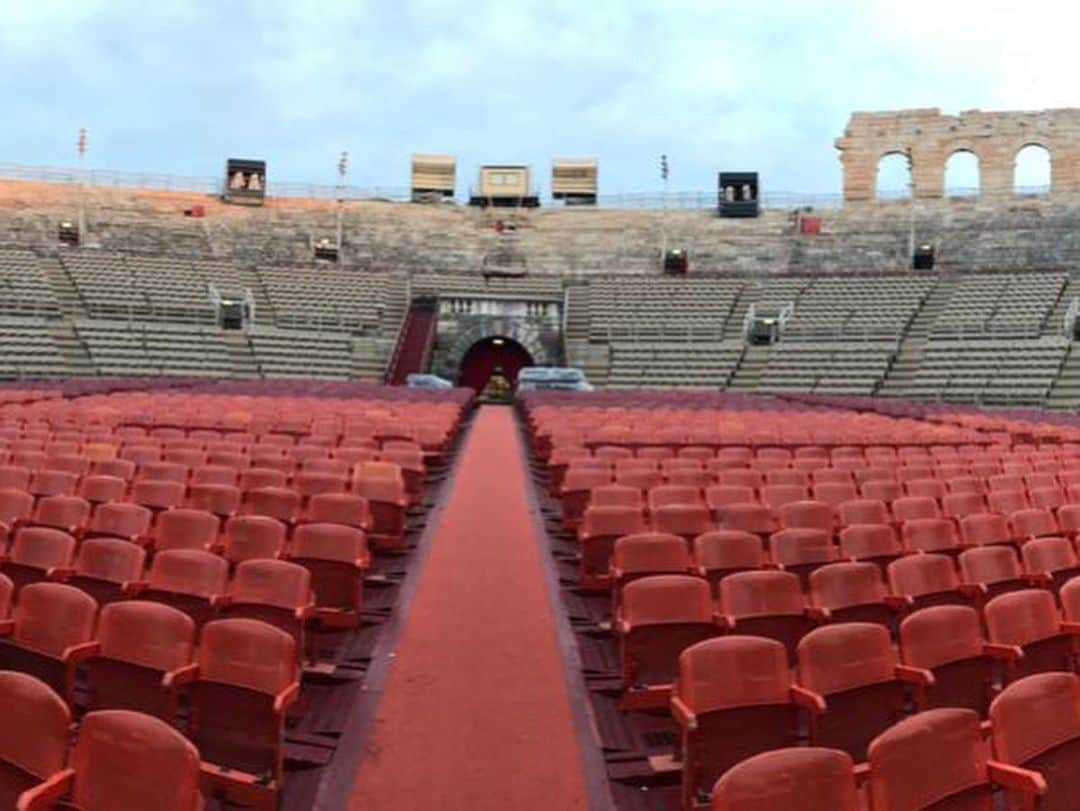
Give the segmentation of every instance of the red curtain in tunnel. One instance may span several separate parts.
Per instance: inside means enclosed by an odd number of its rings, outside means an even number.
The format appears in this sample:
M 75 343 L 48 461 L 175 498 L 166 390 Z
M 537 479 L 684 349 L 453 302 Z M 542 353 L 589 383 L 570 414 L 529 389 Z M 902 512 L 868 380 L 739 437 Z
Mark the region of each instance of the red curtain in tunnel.
M 531 355 L 518 343 L 509 339 L 497 339 L 491 338 L 476 343 L 468 351 L 462 361 L 458 382 L 459 386 L 470 387 L 479 392 L 484 389 L 492 373 L 497 366 L 502 367 L 502 374 L 515 386 L 520 368 L 534 363 Z M 495 340 L 501 340 L 502 344 L 496 344 Z

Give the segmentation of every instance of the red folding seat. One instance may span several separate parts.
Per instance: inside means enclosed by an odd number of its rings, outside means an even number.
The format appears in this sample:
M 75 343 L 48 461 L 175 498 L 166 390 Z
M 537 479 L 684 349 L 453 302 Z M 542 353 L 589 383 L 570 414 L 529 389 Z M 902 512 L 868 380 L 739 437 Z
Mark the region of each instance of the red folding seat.
M 915 497 L 931 498 L 940 501 L 946 495 L 946 491 L 944 483 L 937 479 L 914 479 L 907 482 L 905 486 L 908 496 Z
M 809 579 L 809 598 L 811 614 L 820 622 L 826 623 L 853 622 L 868 622 L 880 624 L 890 629 L 895 627 L 897 614 L 895 608 L 887 602 L 887 591 L 880 568 L 872 563 L 862 562 L 844 562 L 822 566 L 811 573 Z
M 208 451 L 206 463 L 208 465 L 232 468 L 238 472 L 247 468 L 250 464 L 250 459 L 246 454 L 236 450 L 228 451 L 212 451 Z
M 770 509 L 775 510 L 788 503 L 810 499 L 807 487 L 802 485 L 772 485 L 766 484 L 761 489 L 761 502 Z
M 82 590 L 94 598 L 100 607 L 127 598 L 131 592 L 132 585 L 141 581 L 145 565 L 145 551 L 137 545 L 115 538 L 88 538 L 79 546 L 71 574 L 65 578 L 65 582 Z
M 675 505 L 703 505 L 702 491 L 697 487 L 667 484 L 654 487 L 649 490 L 647 500 L 649 512 L 654 512 L 662 506 Z
M 882 525 L 889 524 L 891 520 L 888 510 L 884 502 L 873 499 L 852 499 L 841 503 L 837 507 L 839 522 L 842 527 L 848 527 L 861 524 L 875 524 Z
M 716 477 L 717 483 L 723 485 L 746 487 L 753 489 L 760 489 L 763 485 L 763 478 L 761 473 L 755 470 L 744 468 L 724 470 L 717 472 Z
M 674 458 L 675 452 L 671 447 L 661 446 L 650 446 L 646 447 L 641 447 L 637 449 L 637 458 L 644 460 L 653 460 L 657 461 L 670 459 Z
M 21 489 L 5 488 L 0 488 L 0 521 L 5 531 L 3 535 L 15 528 L 17 524 L 26 523 L 32 516 L 34 504 L 33 496 Z
M 325 493 L 311 497 L 302 519 L 308 523 L 321 523 L 338 524 L 365 531 L 370 529 L 372 521 L 371 511 L 367 500 L 360 496 L 347 493 Z
M 1028 508 L 1015 511 L 1009 514 L 1009 525 L 1014 538 L 1021 543 L 1037 538 L 1060 536 L 1060 529 L 1054 516 L 1049 510 L 1033 508 Z
M 902 661 L 915 673 L 920 670 L 925 674 L 918 681 L 915 693 L 916 705 L 920 711 L 942 707 L 963 707 L 985 715 L 992 697 L 996 663 L 995 649 L 988 646 L 983 638 L 981 620 L 977 611 L 971 607 L 955 605 L 941 605 L 915 611 L 903 620 L 900 626 L 900 649 Z
M 724 632 L 772 638 L 784 644 L 793 662 L 798 641 L 814 627 L 797 576 L 789 572 L 775 571 L 748 571 L 729 575 L 719 582 L 719 624 Z
M 608 484 L 592 489 L 587 506 L 617 506 L 630 507 L 644 512 L 644 499 L 641 489 L 617 484 Z
M 129 600 L 102 608 L 96 638 L 99 648 L 87 664 L 88 705 L 90 710 L 125 709 L 153 715 L 175 725 L 180 692 L 194 674 L 193 660 L 196 626 L 189 616 L 167 605 L 143 600 Z
M 315 598 L 315 612 L 322 624 L 329 627 L 353 627 L 359 623 L 363 600 L 364 575 L 372 563 L 364 532 L 359 529 L 338 523 L 307 523 L 296 528 L 286 558 L 292 562 L 303 566 L 309 571 Z
M 1080 484 L 1080 467 L 1073 466 L 1065 469 L 1060 470 L 1057 476 L 1058 482 L 1067 489 Z
M 159 513 L 154 524 L 153 543 L 156 550 L 161 551 L 173 549 L 193 549 L 203 551 L 214 551 L 219 545 L 219 534 L 221 528 L 218 517 L 207 511 L 190 508 L 175 508 Z
M 916 554 L 897 559 L 887 566 L 887 575 L 891 594 L 902 602 L 909 611 L 937 605 L 971 605 L 974 596 L 960 584 L 954 561 L 948 555 L 932 554 Z
M 331 475 L 346 479 L 348 478 L 355 463 L 361 461 L 374 461 L 374 458 L 368 459 L 357 459 L 351 462 L 340 458 L 329 459 L 323 458 L 317 458 L 305 462 L 301 472 Z
M 944 708 L 929 711 L 900 722 L 877 737 L 869 747 L 869 792 L 874 808 L 919 811 L 950 809 L 977 811 L 991 811 L 994 800 L 994 785 L 987 761 L 979 715 L 967 709 Z
M 824 484 L 853 484 L 853 478 L 851 472 L 847 469 L 823 468 L 812 472 L 812 479 L 815 487 Z
M 772 639 L 734 635 L 711 639 L 692 645 L 681 652 L 671 702 L 672 714 L 679 728 L 683 764 L 682 777 L 683 808 L 695 808 L 708 798 L 717 779 L 735 765 L 759 753 L 796 745 L 797 709 L 790 680 L 787 656 L 784 646 Z
M 137 592 L 140 598 L 166 604 L 187 614 L 199 628 L 212 617 L 221 596 L 225 593 L 229 574 L 228 561 L 211 553 L 195 550 L 178 549 L 164 551 L 155 555 L 150 570 L 147 583 L 141 585 Z
M 807 472 L 784 468 L 769 470 L 765 472 L 765 486 L 782 486 L 807 487 L 809 484 L 810 478 Z
M 229 519 L 225 524 L 223 534 L 224 557 L 234 565 L 246 560 L 266 558 L 277 558 L 284 551 L 287 529 L 283 523 L 271 517 L 259 515 L 242 515 Z
M 1071 673 L 1045 673 L 1015 682 L 1004 689 L 990 706 L 993 753 L 996 760 L 990 762 L 991 774 L 1005 789 L 1006 808 L 1014 809 L 1072 809 L 1080 795 L 1080 770 L 1076 770 L 1076 753 L 1080 740 L 1080 678 Z
M 749 465 L 754 456 L 753 449 L 743 446 L 725 446 L 717 449 L 716 454 L 717 459 L 740 462 L 745 465 Z
M 677 449 L 677 458 L 698 460 L 703 462 L 711 459 L 715 456 L 712 447 L 702 446 L 684 446 Z
M 1023 573 L 1018 555 L 1013 547 L 1004 545 L 992 545 L 965 550 L 958 558 L 962 584 L 979 589 L 978 599 L 983 602 L 1004 593 L 1028 588 L 1033 585 L 1032 580 Z
M 1021 553 L 1025 574 L 1042 580 L 1043 585 L 1052 586 L 1054 590 L 1058 590 L 1068 580 L 1080 573 L 1080 561 L 1071 542 L 1064 538 L 1053 537 L 1030 540 L 1021 547 Z
M 192 484 L 188 489 L 186 507 L 208 512 L 223 520 L 233 516 L 238 512 L 241 501 L 241 492 L 236 486 L 223 484 Z
M 1006 515 L 1029 508 L 1030 504 L 1026 492 L 1019 490 L 1014 491 L 1008 490 L 990 491 L 987 497 L 987 503 L 990 510 Z
M 951 520 L 940 518 L 920 518 L 905 521 L 901 528 L 901 538 L 906 549 L 911 552 L 932 552 L 944 554 L 957 555 L 963 549 L 954 524 Z
M 288 634 L 263 622 L 244 618 L 211 621 L 203 629 L 197 656 L 198 674 L 192 686 L 190 736 L 203 760 L 203 776 L 213 795 L 221 788 L 229 799 L 245 800 L 241 804 L 275 808 L 284 772 L 284 729 L 286 713 L 299 694 L 298 658 L 294 639 Z
M 956 476 L 945 479 L 945 484 L 949 494 L 971 494 L 982 495 L 985 489 L 984 481 L 981 477 L 975 476 Z
M 862 807 L 859 800 L 852 759 L 845 752 L 817 747 L 794 747 L 765 752 L 742 761 L 723 774 L 713 788 L 712 811 L 786 811 L 791 808 L 800 811 L 860 811 Z
M 1055 511 L 1062 506 L 1067 503 L 1066 497 L 1063 491 L 1057 487 L 1050 487 L 1046 488 L 1036 488 L 1029 490 L 1028 494 L 1029 500 L 1033 508 Z
M 646 576 L 668 574 L 694 574 L 694 566 L 686 541 L 680 536 L 657 532 L 649 532 L 623 536 L 615 541 L 611 554 L 610 574 L 616 612 L 618 609 L 622 590 L 625 585 Z
M 160 461 L 161 455 L 161 449 L 160 445 L 154 444 L 150 444 L 126 445 L 120 449 L 119 458 L 128 460 L 134 463 L 138 466 L 149 463 Z
M 989 601 L 983 609 L 989 641 L 1006 658 L 1005 681 L 1010 682 L 1038 673 L 1063 670 L 1074 671 L 1074 635 L 1062 626 L 1052 592 L 1041 589 L 1029 589 L 1004 594 Z
M 771 561 L 782 569 L 798 576 L 803 587 L 808 584 L 810 573 L 824 565 L 838 561 L 838 551 L 829 532 L 820 529 L 806 528 L 791 528 L 777 531 L 769 537 L 769 551 Z
M 873 481 L 878 481 L 893 482 L 898 484 L 894 470 L 888 467 L 878 466 L 872 466 L 853 471 L 856 482 L 860 487 L 865 483 Z
M 421 503 L 426 474 L 422 451 L 418 449 L 389 449 L 384 447 L 379 457 L 382 461 L 395 463 L 400 467 L 406 490 L 411 503 L 417 504 Z
M 76 543 L 74 538 L 66 532 L 48 527 L 23 527 L 16 531 L 8 554 L 0 558 L 0 571 L 13 581 L 16 595 L 28 584 L 62 576 L 69 571 L 73 563 Z
M 198 466 L 204 465 L 206 461 L 206 454 L 203 450 L 192 448 L 166 448 L 163 454 L 163 462 L 181 465 L 189 470 Z
M 668 533 L 681 536 L 689 543 L 695 537 L 714 528 L 709 511 L 703 503 L 693 505 L 679 504 L 670 504 L 659 507 L 651 513 L 651 522 L 653 530 L 664 533 Z
M 4 720 L 4 731 L 0 733 L 0 807 L 7 809 L 25 809 L 65 767 L 70 734 L 71 717 L 67 705 L 52 689 L 34 677 L 13 671 L 0 671 L 0 715 Z
M 33 792 L 25 807 L 29 811 L 56 807 L 77 808 L 87 811 L 133 811 L 151 807 L 163 811 L 200 811 L 203 807 L 200 786 L 199 752 L 178 731 L 158 719 L 127 710 L 106 710 L 88 714 L 81 725 L 69 768 L 58 773 L 38 790 Z
M 960 535 L 964 544 L 968 546 L 1013 545 L 1014 541 L 1012 533 L 1004 516 L 996 513 L 975 513 L 962 517 L 959 521 Z
M 571 468 L 566 471 L 560 496 L 564 525 L 567 529 L 576 529 L 589 502 L 591 490 L 612 483 L 611 470 L 606 468 L 599 469 L 591 468 L 579 469 Z
M 128 542 L 143 544 L 147 541 L 153 516 L 150 510 L 139 505 L 122 502 L 107 502 L 98 505 L 94 510 L 85 535 L 92 537 L 116 537 Z
M 753 488 L 737 485 L 711 485 L 705 489 L 705 498 L 706 504 L 715 517 L 718 517 L 722 508 L 731 504 L 752 504 L 757 502 Z
M 372 516 L 372 527 L 369 533 L 369 540 L 375 547 L 400 548 L 405 542 L 407 499 L 403 482 L 399 473 L 395 475 L 393 470 L 396 466 L 389 468 L 378 467 L 385 463 L 365 463 L 361 468 L 353 483 L 353 493 L 367 499 Z
M 286 487 L 288 476 L 281 471 L 257 466 L 240 470 L 239 487 L 245 491 L 268 487 Z
M 971 468 L 972 475 L 988 480 L 992 476 L 1000 474 L 1001 470 L 1000 462 L 996 461 L 985 460 L 983 461 L 972 461 Z
M 699 535 L 694 539 L 692 552 L 697 574 L 707 579 L 715 594 L 720 580 L 727 575 L 742 571 L 760 569 L 764 564 L 764 551 L 762 541 L 758 535 L 737 530 L 714 530 Z
M 11 465 L 15 467 L 21 467 L 35 472 L 44 466 L 46 457 L 43 451 L 23 450 L 25 451 L 14 451 L 11 455 Z
M 844 528 L 839 534 L 840 558 L 873 563 L 883 569 L 894 560 L 906 554 L 893 527 L 886 524 L 857 524 Z
M 192 486 L 203 484 L 210 484 L 236 486 L 238 471 L 232 467 L 220 465 L 201 465 L 192 467 L 191 480 Z
M 897 479 L 901 484 L 906 485 L 913 481 L 929 479 L 933 479 L 933 469 L 926 465 L 903 465 L 897 469 Z
M 942 500 L 943 515 L 947 518 L 958 520 L 970 515 L 986 512 L 987 507 L 984 497 L 980 494 L 964 492 L 962 493 L 949 493 Z
M 133 483 L 131 493 L 131 501 L 144 506 L 152 510 L 159 511 L 181 506 L 184 500 L 186 488 L 184 484 L 172 481 L 138 480 Z
M 594 457 L 612 462 L 629 459 L 633 458 L 633 451 L 629 448 L 617 446 L 599 446 L 594 449 Z
M 33 473 L 29 484 L 28 491 L 37 498 L 59 495 L 74 495 L 78 485 L 78 474 L 57 470 L 38 470 Z
M 702 469 L 674 469 L 666 472 L 665 476 L 668 484 L 678 486 L 689 486 L 700 490 L 712 484 L 713 479 L 709 473 Z
M 662 474 L 656 469 L 645 470 L 639 469 L 629 469 L 631 470 L 616 471 L 614 479 L 615 483 L 627 486 L 635 487 L 645 491 L 661 485 L 663 482 Z
M 244 514 L 271 517 L 288 524 L 295 523 L 300 514 L 301 504 L 301 494 L 296 490 L 285 487 L 265 487 L 245 492 L 242 502 L 241 509 Z
M 87 501 L 92 505 L 96 505 L 108 502 L 118 502 L 124 499 L 127 489 L 127 481 L 116 477 L 101 475 L 89 475 L 84 477 L 79 481 L 76 494 Z
M 1026 487 L 1022 476 L 1013 474 L 998 474 L 987 477 L 987 483 L 988 487 L 991 492 L 1006 491 L 1025 491 Z
M 307 499 L 315 495 L 323 493 L 345 493 L 348 488 L 347 478 L 331 474 L 304 472 L 300 472 L 294 478 L 294 487 L 302 499 Z
M 628 708 L 656 708 L 666 706 L 670 697 L 671 684 L 676 673 L 679 653 L 690 645 L 716 635 L 710 589 L 706 580 L 682 575 L 659 575 L 632 581 L 623 589 L 622 601 L 615 625 L 620 647 L 623 693 L 623 707 Z
M 1055 475 L 1056 467 L 1054 472 L 1036 472 L 1030 473 L 1024 476 L 1024 486 L 1030 492 L 1034 490 L 1051 489 L 1057 488 L 1059 484 Z
M 1080 533 L 1080 504 L 1066 504 L 1059 508 L 1057 512 L 1058 523 L 1062 533 L 1075 539 Z
M 31 520 L 34 525 L 59 529 L 71 534 L 77 534 L 82 532 L 88 524 L 91 512 L 91 505 L 86 500 L 74 495 L 55 495 L 41 498 L 37 501 Z
M 315 613 L 310 571 L 302 565 L 284 560 L 266 559 L 247 559 L 239 562 L 225 594 L 219 602 L 219 613 L 225 617 L 243 617 L 265 622 L 287 633 L 294 638 L 298 655 L 304 650 L 303 635 L 304 625 Z
M 810 715 L 810 746 L 824 746 L 847 752 L 855 761 L 864 762 L 871 741 L 903 716 L 907 671 L 898 662 L 888 629 L 878 624 L 852 622 L 818 628 L 805 635 L 797 647 L 799 684 L 807 693 L 796 694 L 800 702 Z
M 136 468 L 136 464 L 129 460 L 115 458 L 110 459 L 100 459 L 92 461 L 90 473 L 96 475 L 104 475 L 113 476 L 128 481 L 134 478 Z
M 909 521 L 923 519 L 941 519 L 941 512 L 937 502 L 934 498 L 919 496 L 907 496 L 895 499 L 892 503 L 892 510 L 895 521 L 901 524 Z
M 805 500 L 788 503 L 775 510 L 778 520 L 779 526 L 784 529 L 802 528 L 815 529 L 831 534 L 835 521 L 834 510 L 832 506 L 826 502 L 814 500 Z
M 93 639 L 98 607 L 93 598 L 76 588 L 58 583 L 31 583 L 20 591 L 11 621 L 0 624 L 0 669 L 19 671 L 40 679 L 66 700 L 69 706 L 73 705 L 76 668 L 97 649 Z
M 645 532 L 647 527 L 642 511 L 638 508 L 618 506 L 589 506 L 577 533 L 581 549 L 580 568 L 580 581 L 583 588 L 595 588 L 607 585 L 611 554 L 615 542 L 619 537 Z
M 47 455 L 44 462 L 44 469 L 52 471 L 68 472 L 78 477 L 85 476 L 89 472 L 90 460 L 78 453 L 55 453 L 50 451 Z
M 5 620 L 9 618 L 14 596 L 15 587 L 12 581 L 4 575 L 0 574 L 0 621 Z
M 892 479 L 876 479 L 863 482 L 860 486 L 860 495 L 866 499 L 875 499 L 891 505 L 895 501 L 903 497 L 903 489 L 900 483 Z

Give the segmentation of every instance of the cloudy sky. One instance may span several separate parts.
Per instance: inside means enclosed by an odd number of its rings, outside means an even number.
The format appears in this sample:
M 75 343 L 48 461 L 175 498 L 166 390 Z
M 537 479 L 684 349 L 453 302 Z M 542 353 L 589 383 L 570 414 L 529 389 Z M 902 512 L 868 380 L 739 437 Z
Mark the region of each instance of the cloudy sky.
M 265 157 L 274 179 L 333 183 L 340 150 L 351 152 L 350 183 L 363 186 L 406 187 L 412 151 L 456 154 L 462 191 L 482 162 L 529 162 L 544 183 L 552 156 L 599 158 L 604 192 L 657 190 L 659 154 L 670 155 L 672 189 L 710 189 L 719 168 L 760 170 L 766 191 L 838 192 L 841 172 L 832 143 L 852 110 L 936 106 L 949 113 L 967 109 L 1029 109 L 1080 104 L 1079 12 L 1073 3 L 1027 0 L 1020 14 L 1014 2 L 950 0 L 757 0 L 182 0 L 0 0 L 0 93 L 6 113 L 0 129 L 0 162 L 70 166 L 80 125 L 89 128 L 91 167 L 216 176 L 226 156 Z

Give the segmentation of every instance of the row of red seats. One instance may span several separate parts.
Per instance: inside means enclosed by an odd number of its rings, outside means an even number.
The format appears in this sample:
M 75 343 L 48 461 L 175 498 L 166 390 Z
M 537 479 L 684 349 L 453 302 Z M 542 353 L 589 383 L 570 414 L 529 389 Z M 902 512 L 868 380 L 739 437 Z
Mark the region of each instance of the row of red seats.
M 918 714 L 883 731 L 868 747 L 867 762 L 858 765 L 844 752 L 823 747 L 779 749 L 750 757 L 727 771 L 710 788 L 711 802 L 701 806 L 717 811 L 778 811 L 791 808 L 801 811 L 936 811 L 947 809 L 992 809 L 998 792 L 1003 794 L 1008 809 L 1072 809 L 1080 786 L 1077 750 L 1080 736 L 1080 679 L 1071 674 L 1044 674 L 1015 683 L 995 700 L 988 729 L 972 712 L 945 708 Z

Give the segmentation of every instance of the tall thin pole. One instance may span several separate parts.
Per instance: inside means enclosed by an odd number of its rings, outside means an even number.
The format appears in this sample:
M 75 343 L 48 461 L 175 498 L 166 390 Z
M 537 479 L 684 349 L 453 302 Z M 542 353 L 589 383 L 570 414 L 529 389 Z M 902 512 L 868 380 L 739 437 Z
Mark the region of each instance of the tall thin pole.
M 913 262 L 916 242 L 916 201 L 913 171 L 913 163 L 910 149 L 905 153 L 907 158 L 909 173 L 909 198 L 910 214 L 909 223 L 908 256 L 908 262 Z
M 85 203 L 87 180 L 85 165 L 85 159 L 87 148 L 87 131 L 86 127 L 81 127 L 78 132 L 77 147 L 79 158 L 79 167 L 80 183 L 78 199 L 78 233 L 80 242 L 86 237 L 86 220 Z
M 661 264 L 666 260 L 668 236 L 667 235 L 667 219 L 669 188 L 669 166 L 667 154 L 660 155 L 660 171 L 663 189 L 661 229 L 662 233 L 661 258 Z
M 343 242 L 343 217 L 344 197 L 348 164 L 348 151 L 342 151 L 337 167 L 339 176 L 336 227 L 336 247 L 340 254 Z

